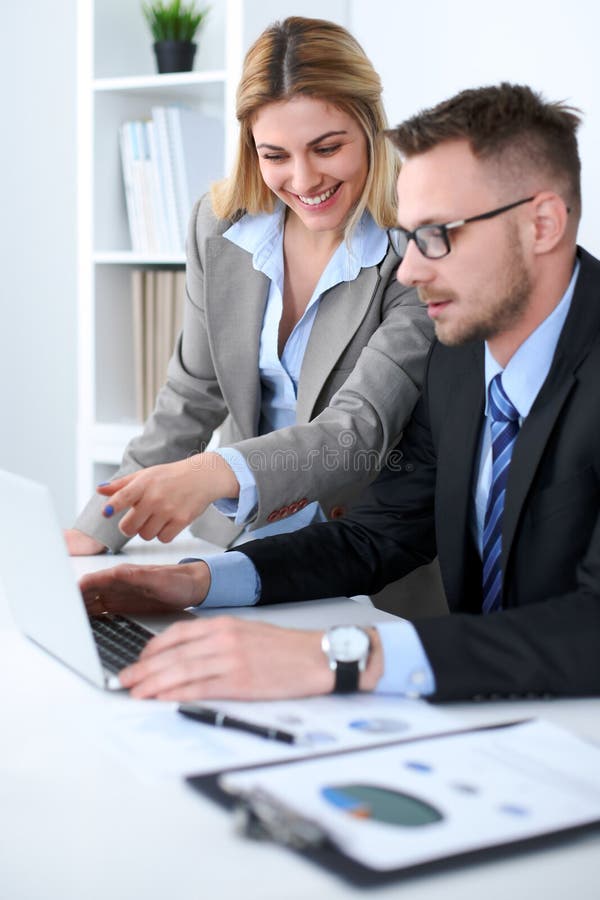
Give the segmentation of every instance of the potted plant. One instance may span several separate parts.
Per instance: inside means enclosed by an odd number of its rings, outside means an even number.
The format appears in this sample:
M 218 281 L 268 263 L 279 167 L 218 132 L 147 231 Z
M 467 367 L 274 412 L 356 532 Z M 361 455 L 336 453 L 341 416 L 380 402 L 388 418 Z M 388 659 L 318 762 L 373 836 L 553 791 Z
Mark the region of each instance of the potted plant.
M 202 26 L 210 8 L 198 9 L 194 0 L 186 4 L 179 0 L 153 0 L 153 2 L 142 3 L 142 11 L 154 38 L 154 48 L 159 73 L 190 71 L 192 69 L 196 46 L 193 39 L 198 29 Z

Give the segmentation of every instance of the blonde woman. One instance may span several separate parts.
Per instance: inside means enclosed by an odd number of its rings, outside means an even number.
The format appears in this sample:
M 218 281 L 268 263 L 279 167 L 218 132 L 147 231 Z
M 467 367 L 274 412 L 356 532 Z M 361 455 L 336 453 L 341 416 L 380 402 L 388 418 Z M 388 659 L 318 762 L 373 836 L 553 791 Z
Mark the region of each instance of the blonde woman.
M 414 290 L 399 286 L 394 276 L 399 261 L 388 243 L 386 229 L 395 223 L 396 159 L 382 133 L 386 126 L 379 78 L 357 41 L 342 26 L 326 21 L 294 17 L 268 27 L 247 53 L 238 92 L 239 146 L 234 171 L 195 206 L 187 243 L 187 294 L 183 329 L 154 410 L 141 435 L 129 444 L 117 477 L 92 498 L 66 536 L 71 554 L 89 554 L 118 549 L 133 535 L 169 541 L 190 522 L 196 534 L 224 547 L 277 531 L 292 531 L 313 521 L 341 515 L 362 486 L 371 481 L 398 440 L 418 396 L 431 334 L 430 324 Z M 204 452 L 216 428 L 221 438 L 218 451 Z

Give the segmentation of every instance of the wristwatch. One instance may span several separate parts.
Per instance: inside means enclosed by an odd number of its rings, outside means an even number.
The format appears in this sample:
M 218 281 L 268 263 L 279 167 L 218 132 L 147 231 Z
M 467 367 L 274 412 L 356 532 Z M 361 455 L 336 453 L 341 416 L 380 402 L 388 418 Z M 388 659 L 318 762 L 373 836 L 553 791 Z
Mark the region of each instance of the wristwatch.
M 371 647 L 370 637 L 364 629 L 353 625 L 331 627 L 324 635 L 321 642 L 322 649 L 328 659 L 330 669 L 335 672 L 335 680 L 334 693 L 348 693 L 358 691 L 359 673 L 365 670 L 368 660 Z

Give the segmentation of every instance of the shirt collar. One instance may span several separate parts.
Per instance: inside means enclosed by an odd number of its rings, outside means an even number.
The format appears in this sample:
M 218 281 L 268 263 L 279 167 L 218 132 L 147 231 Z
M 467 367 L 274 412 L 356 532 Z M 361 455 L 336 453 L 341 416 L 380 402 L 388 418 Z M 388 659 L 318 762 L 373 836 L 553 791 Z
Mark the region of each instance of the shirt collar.
M 279 200 L 273 213 L 247 214 L 225 231 L 223 236 L 252 255 L 254 268 L 275 279 L 282 274 L 282 246 L 285 205 Z M 342 241 L 333 256 L 327 268 L 331 270 L 330 274 L 335 283 L 355 280 L 361 269 L 377 265 L 383 258 L 387 250 L 387 237 L 384 230 L 376 225 L 370 213 L 366 209 L 347 241 Z
M 486 395 L 485 414 L 488 415 L 488 391 L 490 382 L 497 373 L 502 372 L 502 386 L 511 402 L 517 410 L 522 420 L 527 416 L 548 374 L 560 335 L 569 311 L 580 267 L 579 260 L 576 261 L 571 280 L 560 302 L 550 314 L 529 336 L 512 356 L 504 370 L 494 358 L 486 341 L 485 348 L 485 381 Z
M 246 214 L 223 233 L 224 237 L 242 249 L 250 253 L 253 258 L 253 267 L 258 271 L 264 271 L 275 252 L 280 251 L 282 244 L 285 206 L 279 201 L 273 212 L 253 215 Z

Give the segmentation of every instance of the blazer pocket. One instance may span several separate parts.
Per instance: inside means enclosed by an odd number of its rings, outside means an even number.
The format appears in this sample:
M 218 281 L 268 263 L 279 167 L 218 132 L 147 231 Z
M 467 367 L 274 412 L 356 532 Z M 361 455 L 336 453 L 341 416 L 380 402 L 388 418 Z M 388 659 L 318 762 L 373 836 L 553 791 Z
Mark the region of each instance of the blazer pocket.
M 591 504 L 600 494 L 600 489 L 592 467 L 589 466 L 570 477 L 545 488 L 532 500 L 530 507 L 530 513 L 533 523 L 561 514 L 566 510 L 578 505 L 584 510 L 589 510 Z M 570 521 L 574 521 L 573 517 Z

